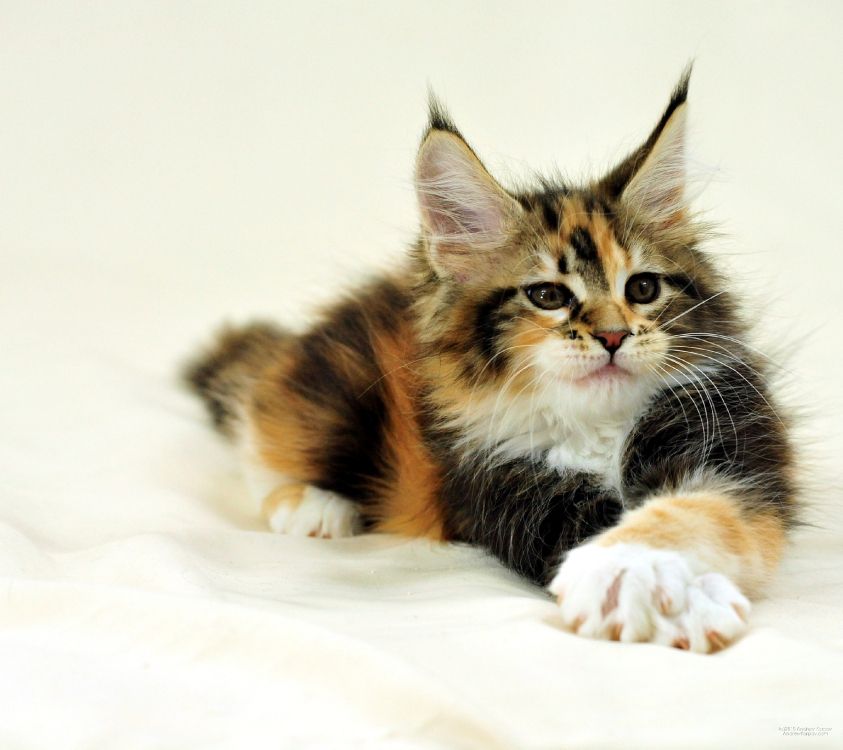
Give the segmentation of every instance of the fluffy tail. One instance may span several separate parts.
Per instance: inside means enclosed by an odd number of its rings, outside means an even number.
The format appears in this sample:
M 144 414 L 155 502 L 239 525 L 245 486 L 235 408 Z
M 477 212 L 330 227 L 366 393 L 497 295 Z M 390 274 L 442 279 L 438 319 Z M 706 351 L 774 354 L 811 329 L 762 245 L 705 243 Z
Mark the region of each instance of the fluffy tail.
M 225 434 L 234 435 L 234 427 L 256 380 L 264 369 L 276 360 L 281 347 L 292 338 L 292 334 L 273 325 L 260 323 L 237 329 L 229 328 L 222 330 L 211 349 L 187 365 L 183 372 L 183 380 L 205 403 L 216 427 Z

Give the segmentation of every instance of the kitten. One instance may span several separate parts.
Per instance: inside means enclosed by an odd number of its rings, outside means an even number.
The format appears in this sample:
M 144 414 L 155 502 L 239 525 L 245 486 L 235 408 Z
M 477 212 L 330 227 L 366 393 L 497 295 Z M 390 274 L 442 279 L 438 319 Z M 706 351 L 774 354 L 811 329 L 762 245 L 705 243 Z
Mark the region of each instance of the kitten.
M 595 638 L 653 642 L 705 653 L 721 648 L 744 632 L 750 604 L 774 568 L 795 515 L 792 448 L 765 381 L 765 364 L 744 341 L 745 329 L 716 259 L 699 249 L 704 231 L 685 201 L 687 72 L 647 141 L 601 179 L 579 187 L 545 180 L 528 192 L 506 190 L 491 175 L 435 100 L 414 168 L 422 230 L 401 271 L 375 280 L 331 308 L 302 336 L 264 323 L 223 332 L 213 350 L 190 368 L 186 379 L 206 401 L 216 425 L 242 448 L 249 483 L 273 531 L 330 538 L 377 531 L 475 543 L 556 596 L 563 621 L 572 631 Z

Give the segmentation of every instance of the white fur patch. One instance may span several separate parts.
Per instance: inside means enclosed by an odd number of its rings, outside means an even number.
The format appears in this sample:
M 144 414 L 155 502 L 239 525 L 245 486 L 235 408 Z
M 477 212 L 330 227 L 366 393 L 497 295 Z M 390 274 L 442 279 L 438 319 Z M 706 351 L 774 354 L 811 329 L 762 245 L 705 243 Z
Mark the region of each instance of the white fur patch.
M 564 625 L 587 638 L 618 639 L 625 642 L 650 642 L 705 653 L 720 649 L 740 636 L 746 629 L 750 603 L 729 579 L 717 573 L 704 572 L 699 563 L 691 557 L 675 551 L 655 549 L 644 545 L 620 544 L 605 547 L 594 544 L 586 544 L 570 552 L 548 588 L 558 598 Z
M 652 380 L 638 376 L 633 382 L 592 388 L 583 388 L 560 378 L 556 379 L 545 378 L 533 394 L 510 388 L 496 394 L 474 396 L 455 421 L 463 436 L 461 443 L 466 447 L 483 446 L 495 457 L 504 460 L 520 457 L 544 458 L 550 467 L 562 473 L 566 471 L 588 471 L 602 477 L 607 487 L 619 487 L 620 456 L 628 433 L 645 407 L 653 389 Z
M 606 487 L 620 488 L 621 453 L 628 433 L 632 426 L 632 420 L 626 419 L 600 421 L 586 428 L 569 429 L 547 453 L 546 463 L 561 473 L 572 470 L 591 472 L 603 477 Z
M 305 491 L 303 498 L 298 504 L 280 503 L 269 518 L 269 524 L 272 530 L 278 533 L 300 536 L 306 536 L 326 538 L 338 538 L 352 536 L 359 531 L 359 515 L 353 503 L 332 492 L 309 486 Z

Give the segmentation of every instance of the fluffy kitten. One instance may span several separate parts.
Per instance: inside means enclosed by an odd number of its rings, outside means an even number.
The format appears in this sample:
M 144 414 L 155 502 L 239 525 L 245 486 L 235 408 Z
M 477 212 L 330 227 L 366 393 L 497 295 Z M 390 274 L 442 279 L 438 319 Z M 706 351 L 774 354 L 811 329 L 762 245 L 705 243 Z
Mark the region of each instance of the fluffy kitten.
M 190 368 L 186 378 L 206 401 L 217 426 L 242 446 L 249 481 L 274 531 L 331 538 L 371 530 L 477 543 L 557 597 L 563 621 L 574 631 L 590 637 L 655 642 L 701 652 L 719 649 L 744 631 L 750 606 L 744 595 L 756 595 L 776 564 L 794 514 L 791 447 L 765 381 L 765 364 L 747 344 L 735 302 L 715 260 L 699 248 L 702 230 L 685 201 L 686 73 L 645 143 L 602 179 L 579 187 L 545 180 L 528 193 L 506 190 L 493 178 L 436 102 L 416 161 L 415 180 L 421 217 L 421 235 L 400 272 L 373 281 L 333 307 L 302 336 L 265 324 L 224 332 L 212 351 Z

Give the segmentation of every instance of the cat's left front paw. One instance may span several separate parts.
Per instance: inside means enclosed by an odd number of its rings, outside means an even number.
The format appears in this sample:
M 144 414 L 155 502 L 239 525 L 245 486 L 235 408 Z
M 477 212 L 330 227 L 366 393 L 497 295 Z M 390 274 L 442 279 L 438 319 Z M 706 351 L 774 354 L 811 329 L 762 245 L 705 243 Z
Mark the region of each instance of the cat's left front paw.
M 606 546 L 591 543 L 571 550 L 548 588 L 558 599 L 564 624 L 572 631 L 588 637 L 635 642 L 651 642 L 704 653 L 719 650 L 740 636 L 746 629 L 750 603 L 729 579 L 718 573 L 694 574 L 688 560 L 679 552 L 634 544 L 618 544 Z

